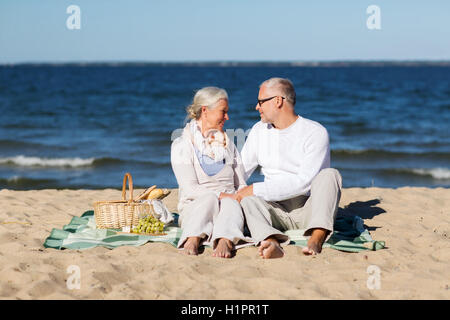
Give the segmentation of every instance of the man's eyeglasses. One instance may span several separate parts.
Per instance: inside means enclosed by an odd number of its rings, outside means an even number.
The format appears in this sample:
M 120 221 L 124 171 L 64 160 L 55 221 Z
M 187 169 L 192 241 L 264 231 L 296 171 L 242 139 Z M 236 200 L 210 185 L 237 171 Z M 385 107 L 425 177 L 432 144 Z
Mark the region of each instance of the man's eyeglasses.
M 265 102 L 270 100 L 276 97 L 277 97 L 279 96 L 274 96 L 269 98 L 263 99 L 258 99 L 258 103 L 260 107 L 264 102 Z M 285 97 L 280 97 L 283 99 L 285 99 Z

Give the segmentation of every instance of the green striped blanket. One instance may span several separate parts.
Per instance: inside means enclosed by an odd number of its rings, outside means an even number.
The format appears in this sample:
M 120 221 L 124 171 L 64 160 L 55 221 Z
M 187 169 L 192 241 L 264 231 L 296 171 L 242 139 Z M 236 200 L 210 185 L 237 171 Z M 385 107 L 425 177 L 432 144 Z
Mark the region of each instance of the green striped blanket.
M 102 246 L 111 249 L 121 246 L 140 246 L 148 242 L 166 242 L 176 247 L 181 235 L 181 228 L 177 227 L 175 223 L 166 227 L 164 231 L 166 235 L 158 236 L 154 236 L 130 234 L 123 234 L 119 232 L 122 230 L 106 229 L 96 229 L 96 226 L 93 211 L 87 211 L 79 217 L 73 217 L 69 224 L 64 226 L 63 229 L 53 229 L 50 234 L 45 240 L 44 247 L 58 249 L 86 249 L 98 246 Z M 384 248 L 385 244 L 384 241 L 374 241 L 368 231 L 364 227 L 363 220 L 357 216 L 350 217 L 337 217 L 335 224 L 335 230 L 332 235 L 326 243 L 324 243 L 323 248 L 331 248 L 343 251 L 352 252 L 357 252 L 365 250 L 378 250 Z M 291 239 L 290 245 L 305 247 L 307 242 L 307 237 L 302 236 L 305 230 L 290 230 L 285 232 Z

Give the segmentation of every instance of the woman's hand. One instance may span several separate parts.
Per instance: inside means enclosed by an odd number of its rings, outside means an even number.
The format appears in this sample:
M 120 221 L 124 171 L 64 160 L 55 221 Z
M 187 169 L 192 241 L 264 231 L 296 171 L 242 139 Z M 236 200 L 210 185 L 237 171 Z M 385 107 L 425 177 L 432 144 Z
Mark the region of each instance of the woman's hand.
M 219 201 L 220 200 L 224 198 L 231 198 L 239 202 L 241 201 L 242 197 L 240 194 L 236 193 L 233 194 L 229 193 L 224 193 L 222 192 L 219 197 Z

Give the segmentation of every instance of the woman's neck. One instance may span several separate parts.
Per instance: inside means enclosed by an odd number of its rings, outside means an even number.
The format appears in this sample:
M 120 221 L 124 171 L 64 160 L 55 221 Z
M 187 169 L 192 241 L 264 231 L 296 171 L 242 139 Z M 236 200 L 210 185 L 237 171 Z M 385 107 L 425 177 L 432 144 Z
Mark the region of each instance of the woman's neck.
M 207 132 L 216 128 L 212 128 L 207 125 L 206 121 L 204 121 L 201 119 L 200 118 L 197 122 L 198 126 L 199 126 L 203 137 L 205 137 L 207 136 Z M 220 129 L 215 129 L 218 130 Z

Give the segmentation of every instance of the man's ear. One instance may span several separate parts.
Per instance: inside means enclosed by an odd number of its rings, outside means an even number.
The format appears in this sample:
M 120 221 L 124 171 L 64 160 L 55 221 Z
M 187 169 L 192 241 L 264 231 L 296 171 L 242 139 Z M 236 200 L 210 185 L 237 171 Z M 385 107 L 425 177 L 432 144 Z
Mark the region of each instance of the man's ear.
M 206 106 L 202 106 L 202 108 L 201 106 L 202 114 L 206 114 L 207 107 Z
M 276 104 L 277 102 L 277 108 L 281 108 L 283 104 L 283 98 L 279 96 L 277 96 L 276 99 L 277 99 Z

